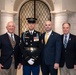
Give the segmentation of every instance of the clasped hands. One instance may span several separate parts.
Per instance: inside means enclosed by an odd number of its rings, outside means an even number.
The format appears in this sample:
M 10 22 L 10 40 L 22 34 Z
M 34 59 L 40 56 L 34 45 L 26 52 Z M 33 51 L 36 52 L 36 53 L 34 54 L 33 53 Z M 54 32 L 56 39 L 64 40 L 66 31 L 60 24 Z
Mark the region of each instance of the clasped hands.
M 29 64 L 32 65 L 34 64 L 34 59 L 32 58 L 31 57 L 28 61 Z

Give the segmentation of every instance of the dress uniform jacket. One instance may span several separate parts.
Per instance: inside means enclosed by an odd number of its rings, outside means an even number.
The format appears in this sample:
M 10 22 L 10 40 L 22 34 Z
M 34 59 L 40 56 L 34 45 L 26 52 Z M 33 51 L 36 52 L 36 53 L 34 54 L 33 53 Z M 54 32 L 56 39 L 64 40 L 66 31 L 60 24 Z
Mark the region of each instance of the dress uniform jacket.
M 9 36 L 6 32 L 5 34 L 1 35 L 0 38 L 0 53 L 1 51 L 0 58 L 0 64 L 4 65 L 3 66 L 3 69 L 9 69 L 11 65 L 12 61 L 12 55 L 14 55 L 15 64 L 15 68 L 17 68 L 17 66 L 20 62 L 21 64 L 21 54 L 19 45 L 20 41 L 20 40 L 19 36 L 18 36 L 14 34 L 15 39 L 16 43 L 15 47 L 13 48 L 10 41 Z
M 71 34 L 70 33 L 68 41 L 67 46 L 68 47 L 64 48 L 64 43 L 62 46 L 62 51 L 60 63 L 60 67 L 63 67 L 66 62 L 66 67 L 69 69 L 74 68 L 74 65 L 76 65 L 76 36 Z M 63 40 L 63 34 L 62 36 L 62 42 Z
M 35 60 L 33 65 L 39 65 L 40 64 L 40 60 L 39 56 L 40 58 L 41 46 L 41 37 L 40 39 L 41 35 L 40 32 L 39 32 L 35 30 L 34 30 L 33 34 L 29 34 L 31 33 L 28 31 L 27 31 L 23 33 L 22 32 L 21 40 L 21 44 L 20 45 L 21 51 L 23 55 L 22 58 L 23 56 L 23 63 L 22 61 L 23 65 L 30 65 L 26 62 L 31 58 L 33 58 Z

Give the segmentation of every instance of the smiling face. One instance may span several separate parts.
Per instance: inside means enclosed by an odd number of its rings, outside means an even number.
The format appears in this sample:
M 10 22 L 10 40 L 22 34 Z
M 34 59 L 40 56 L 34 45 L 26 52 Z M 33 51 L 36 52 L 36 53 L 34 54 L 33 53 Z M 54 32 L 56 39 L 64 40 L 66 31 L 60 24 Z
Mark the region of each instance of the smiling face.
M 46 32 L 50 32 L 48 31 L 52 30 L 52 22 L 50 21 L 46 21 L 45 26 L 45 27 Z
M 62 25 L 63 31 L 64 34 L 68 34 L 70 31 L 70 24 L 69 23 L 65 23 Z
M 9 21 L 6 27 L 7 31 L 10 33 L 14 33 L 15 29 L 15 27 L 14 22 L 10 21 L 10 23 Z
M 29 23 L 28 26 L 29 30 L 34 30 L 35 26 L 35 24 L 33 23 Z

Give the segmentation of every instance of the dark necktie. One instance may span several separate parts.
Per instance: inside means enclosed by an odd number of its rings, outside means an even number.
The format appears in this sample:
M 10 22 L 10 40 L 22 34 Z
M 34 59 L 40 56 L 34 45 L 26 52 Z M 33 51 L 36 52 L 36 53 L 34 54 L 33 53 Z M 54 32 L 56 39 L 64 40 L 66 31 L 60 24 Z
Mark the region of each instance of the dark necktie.
M 30 34 L 32 35 L 33 34 L 31 30 Z
M 67 35 L 65 35 L 64 44 L 65 49 L 67 46 Z

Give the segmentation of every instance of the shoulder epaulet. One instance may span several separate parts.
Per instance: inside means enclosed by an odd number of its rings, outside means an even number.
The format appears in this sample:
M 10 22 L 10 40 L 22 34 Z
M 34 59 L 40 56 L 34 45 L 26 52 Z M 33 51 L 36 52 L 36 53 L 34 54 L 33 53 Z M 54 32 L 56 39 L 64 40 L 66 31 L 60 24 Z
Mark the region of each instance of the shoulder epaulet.
M 29 31 L 25 31 L 24 34 L 27 34 L 28 32 Z

